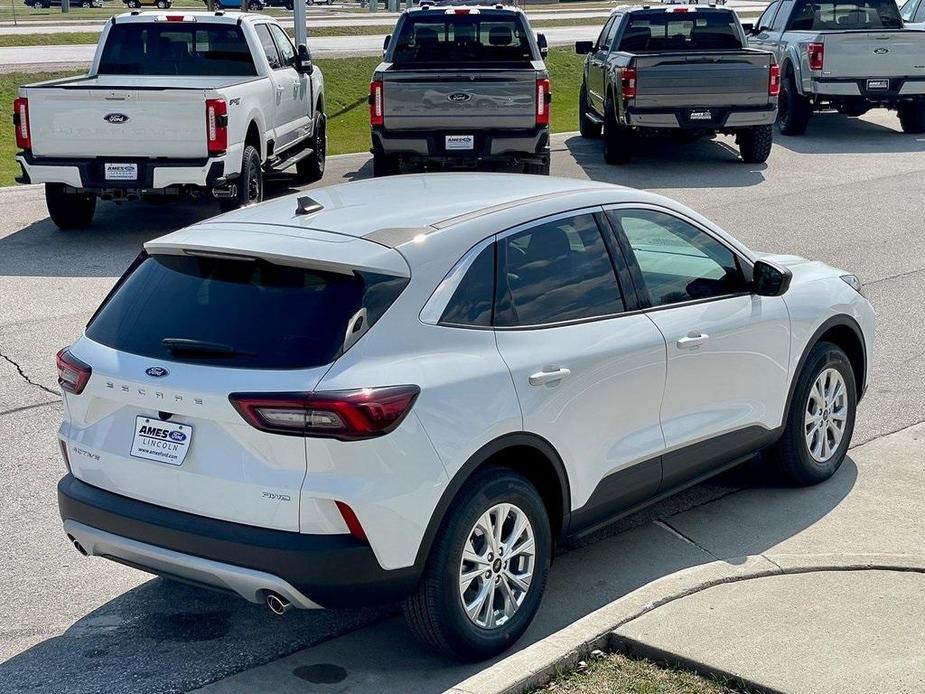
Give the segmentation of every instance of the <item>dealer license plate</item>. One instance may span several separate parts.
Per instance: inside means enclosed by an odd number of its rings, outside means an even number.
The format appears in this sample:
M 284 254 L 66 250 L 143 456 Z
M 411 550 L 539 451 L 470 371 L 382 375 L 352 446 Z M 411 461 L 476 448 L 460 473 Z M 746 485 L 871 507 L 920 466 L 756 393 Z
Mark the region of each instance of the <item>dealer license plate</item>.
M 136 416 L 131 452 L 133 457 L 170 464 L 178 466 L 182 464 L 188 452 L 192 435 L 192 426 L 160 420 L 142 416 Z
M 692 110 L 689 115 L 689 120 L 712 120 L 713 116 L 711 110 Z
M 867 90 L 889 90 L 889 79 L 867 79 Z
M 105 180 L 137 180 L 138 174 L 138 165 L 135 163 L 105 163 Z
M 445 144 L 446 150 L 474 150 L 474 135 L 449 135 L 445 137 Z

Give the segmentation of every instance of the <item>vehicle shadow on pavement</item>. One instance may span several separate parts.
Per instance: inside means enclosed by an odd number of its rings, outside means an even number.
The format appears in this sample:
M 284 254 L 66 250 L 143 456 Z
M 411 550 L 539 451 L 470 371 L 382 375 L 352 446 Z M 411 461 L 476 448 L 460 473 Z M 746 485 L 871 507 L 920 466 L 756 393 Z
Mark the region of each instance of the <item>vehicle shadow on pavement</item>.
M 732 138 L 702 139 L 692 142 L 685 142 L 669 137 L 647 137 L 637 142 L 632 160 L 628 164 L 612 165 L 606 163 L 603 156 L 603 142 L 599 139 L 587 139 L 576 135 L 565 139 L 565 146 L 576 162 L 591 180 L 644 189 L 708 188 L 753 186 L 763 182 L 766 164 L 745 164 L 740 160 Z
M 903 134 L 897 117 L 882 110 L 874 110 L 872 114 L 892 116 L 892 128 L 869 120 L 869 116 L 851 117 L 833 112 L 814 114 L 810 120 L 806 133 L 801 136 L 785 136 L 776 131 L 774 137 L 774 147 L 780 146 L 799 154 L 859 154 L 912 153 L 925 151 L 925 135 Z

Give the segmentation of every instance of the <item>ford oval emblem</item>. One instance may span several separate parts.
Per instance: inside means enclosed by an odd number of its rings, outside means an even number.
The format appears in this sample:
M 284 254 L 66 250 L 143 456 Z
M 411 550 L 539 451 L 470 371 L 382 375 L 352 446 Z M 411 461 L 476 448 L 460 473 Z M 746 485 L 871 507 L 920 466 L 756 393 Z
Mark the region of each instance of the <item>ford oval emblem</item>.
M 460 92 L 456 92 L 448 95 L 447 98 L 449 102 L 458 103 L 465 102 L 471 99 L 471 97 L 468 93 Z
M 171 431 L 168 435 L 170 439 L 176 442 L 182 442 L 186 440 L 187 436 L 186 434 L 180 431 Z
M 886 54 L 890 52 L 888 48 L 885 48 L 881 47 L 874 50 L 873 53 L 878 55 L 882 55 Z
M 121 124 L 126 122 L 130 119 L 126 114 L 118 113 L 110 113 L 104 116 L 104 120 L 112 124 Z
M 159 378 L 168 375 L 169 372 L 166 368 L 158 366 L 153 366 L 146 369 L 145 373 L 149 376 Z

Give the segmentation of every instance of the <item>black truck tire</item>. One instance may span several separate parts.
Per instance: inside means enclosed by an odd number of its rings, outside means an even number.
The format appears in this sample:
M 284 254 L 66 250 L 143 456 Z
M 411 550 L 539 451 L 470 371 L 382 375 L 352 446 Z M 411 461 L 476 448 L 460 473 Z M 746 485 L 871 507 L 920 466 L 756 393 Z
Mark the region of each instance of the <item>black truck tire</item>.
M 810 100 L 798 93 L 793 75 L 789 73 L 783 81 L 779 98 L 778 106 L 777 127 L 781 134 L 795 136 L 805 134 L 812 112 Z
M 236 182 L 236 195 L 229 198 L 219 198 L 219 204 L 223 213 L 258 203 L 263 200 L 264 184 L 262 164 L 258 150 L 251 145 L 247 145 L 243 151 L 241 171 Z
M 66 193 L 64 184 L 56 183 L 45 183 L 45 194 L 46 204 L 50 217 L 57 227 L 62 230 L 86 228 L 92 223 L 98 198 L 92 194 Z
M 398 157 L 392 154 L 388 154 L 381 152 L 373 152 L 373 177 L 378 177 L 396 175 L 400 173 L 400 163 Z
M 742 159 L 746 163 L 764 163 L 768 158 L 772 148 L 773 130 L 770 125 L 764 125 L 741 131 L 737 134 L 738 145 Z
M 326 116 L 322 111 L 315 114 L 314 136 L 311 145 L 313 150 L 312 154 L 297 162 L 296 169 L 299 179 L 308 183 L 312 183 L 321 180 L 325 170 L 327 141 L 326 134 Z
M 898 113 L 901 126 L 904 133 L 913 134 L 920 134 L 925 132 L 925 99 L 918 99 L 913 101 L 901 103 L 898 108 Z
M 603 132 L 605 161 L 609 164 L 626 164 L 631 160 L 634 140 L 631 128 L 623 126 L 617 123 L 614 104 L 612 99 L 608 98 L 605 108 L 605 114 Z
M 591 120 L 587 116 L 588 105 L 586 87 L 584 82 L 582 82 L 579 95 L 578 104 L 579 128 L 581 136 L 585 138 L 592 139 L 599 138 L 602 131 L 602 125 Z

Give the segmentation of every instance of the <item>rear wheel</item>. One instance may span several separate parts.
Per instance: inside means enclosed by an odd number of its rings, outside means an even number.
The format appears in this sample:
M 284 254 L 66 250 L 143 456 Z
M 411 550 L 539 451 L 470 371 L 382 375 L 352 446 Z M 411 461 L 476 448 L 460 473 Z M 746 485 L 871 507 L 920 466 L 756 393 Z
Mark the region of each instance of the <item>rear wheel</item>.
M 311 183 L 320 180 L 324 175 L 326 160 L 326 115 L 322 112 L 315 115 L 314 135 L 311 146 L 314 153 L 296 163 L 297 176 L 302 180 Z
M 850 361 L 844 351 L 833 343 L 821 342 L 814 346 L 798 378 L 783 435 L 772 453 L 779 471 L 788 482 L 801 486 L 819 483 L 832 476 L 844 460 L 853 434 L 857 401 L 856 381 Z
M 604 157 L 606 162 L 610 164 L 624 164 L 629 162 L 632 156 L 632 150 L 634 139 L 631 128 L 621 125 L 617 122 L 614 101 L 608 97 L 605 108 L 605 114 L 603 130 L 604 146 Z
M 263 173 L 260 156 L 256 148 L 249 144 L 243 151 L 241 172 L 236 182 L 235 196 L 228 198 L 220 198 L 219 203 L 222 211 L 230 211 L 262 202 L 264 189 Z
M 911 134 L 920 134 L 925 132 L 925 99 L 920 99 L 910 102 L 906 102 L 899 105 L 898 112 L 900 122 L 903 132 Z
M 505 469 L 492 468 L 476 474 L 461 490 L 443 521 L 418 588 L 405 602 L 404 611 L 408 624 L 417 637 L 433 649 L 458 659 L 474 661 L 491 657 L 505 650 L 523 634 L 537 612 L 544 591 L 551 559 L 551 534 L 549 520 L 541 498 L 531 483 L 521 475 Z
M 376 177 L 395 175 L 400 173 L 400 164 L 397 155 L 375 152 L 373 154 L 373 176 Z
M 793 75 L 789 73 L 783 81 L 778 102 L 777 128 L 783 135 L 801 135 L 805 133 L 812 112 L 811 105 L 808 99 L 798 93 Z
M 62 230 L 86 228 L 91 224 L 94 216 L 97 200 L 96 196 L 91 194 L 67 193 L 64 184 L 56 183 L 45 183 L 45 190 L 46 204 L 50 217 L 57 227 Z
M 600 137 L 602 130 L 602 125 L 593 121 L 588 118 L 587 114 L 589 106 L 588 104 L 586 87 L 583 81 L 580 90 L 578 104 L 579 128 L 581 136 L 587 138 L 591 139 Z
M 773 138 L 773 131 L 771 125 L 765 125 L 752 128 L 742 131 L 737 134 L 737 140 L 741 156 L 744 162 L 749 163 L 762 163 L 766 161 L 771 151 Z

